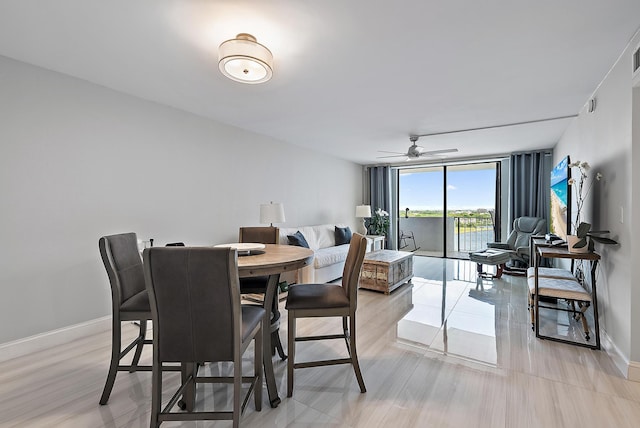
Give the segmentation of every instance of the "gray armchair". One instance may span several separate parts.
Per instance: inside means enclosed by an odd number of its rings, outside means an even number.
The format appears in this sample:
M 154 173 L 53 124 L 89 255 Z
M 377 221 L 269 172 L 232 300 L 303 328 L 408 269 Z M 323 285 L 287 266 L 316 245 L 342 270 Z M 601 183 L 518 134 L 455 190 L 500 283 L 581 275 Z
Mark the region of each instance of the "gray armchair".
M 546 231 L 546 223 L 545 219 L 537 217 L 519 217 L 514 220 L 513 228 L 505 243 L 496 242 L 487 244 L 488 248 L 494 248 L 514 251 L 511 256 L 511 261 L 508 263 L 509 267 L 527 267 L 530 261 L 529 246 L 529 240 L 530 236 L 544 234 Z

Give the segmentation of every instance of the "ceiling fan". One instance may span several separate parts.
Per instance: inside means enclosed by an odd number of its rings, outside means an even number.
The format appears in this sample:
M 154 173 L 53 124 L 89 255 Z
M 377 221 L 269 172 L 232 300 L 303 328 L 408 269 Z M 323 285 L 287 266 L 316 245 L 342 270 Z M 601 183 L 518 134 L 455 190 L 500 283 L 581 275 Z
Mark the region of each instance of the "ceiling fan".
M 445 149 L 429 151 L 424 151 L 424 148 L 416 144 L 420 136 L 414 135 L 410 135 L 409 138 L 412 144 L 408 149 L 406 153 L 402 153 L 386 151 L 379 150 L 379 152 L 384 153 L 393 153 L 393 155 L 384 156 L 380 156 L 377 158 L 407 157 L 406 161 L 407 160 L 417 159 L 421 157 L 437 156 L 449 153 L 453 153 L 458 151 L 458 149 Z

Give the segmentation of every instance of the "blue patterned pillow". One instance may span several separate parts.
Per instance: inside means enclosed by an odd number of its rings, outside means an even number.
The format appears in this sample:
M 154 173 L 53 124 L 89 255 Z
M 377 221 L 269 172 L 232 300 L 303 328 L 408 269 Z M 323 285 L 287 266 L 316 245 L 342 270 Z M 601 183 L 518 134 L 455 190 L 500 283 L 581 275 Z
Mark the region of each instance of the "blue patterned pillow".
M 310 248 L 308 243 L 304 237 L 304 235 L 299 231 L 292 235 L 287 235 L 288 240 L 290 245 L 300 246 L 301 247 Z

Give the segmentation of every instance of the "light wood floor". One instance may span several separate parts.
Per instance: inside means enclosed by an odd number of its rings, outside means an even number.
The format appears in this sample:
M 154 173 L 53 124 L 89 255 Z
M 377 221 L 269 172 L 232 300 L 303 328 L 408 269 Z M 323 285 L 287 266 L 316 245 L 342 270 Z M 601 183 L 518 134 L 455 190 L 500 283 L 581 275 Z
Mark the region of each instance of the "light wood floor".
M 360 289 L 358 313 L 358 353 L 368 392 L 361 395 L 350 365 L 296 370 L 294 398 L 286 398 L 286 362 L 274 359 L 282 404 L 274 410 L 269 407 L 265 389 L 263 410 L 257 413 L 250 402 L 240 423 L 246 427 L 543 427 L 640 427 L 640 384 L 624 380 L 605 351 L 597 351 L 536 339 L 530 327 L 524 278 L 507 276 L 478 286 L 475 277 L 475 266 L 469 262 L 415 257 L 415 279 L 388 296 Z M 149 425 L 150 397 L 150 372 L 119 373 L 108 406 L 99 406 L 98 402 L 108 368 L 110 331 L 56 348 L 0 364 L 0 427 L 145 427 Z M 320 355 L 330 357 L 344 354 L 342 341 L 298 345 L 298 360 Z M 545 315 L 544 329 L 555 334 L 579 337 L 575 322 L 569 322 L 566 314 L 558 315 Z M 229 402 L 229 391 L 206 386 L 198 390 L 198 405 L 221 407 Z M 300 332 L 328 333 L 340 323 L 324 320 L 299 320 Z M 230 422 L 163 423 L 166 427 L 228 427 Z M 228 371 L 227 365 L 213 364 L 204 368 L 212 372 Z M 167 387 L 177 385 L 176 374 L 167 374 Z M 286 310 L 284 312 L 282 337 L 286 339 Z M 133 337 L 134 327 L 128 324 L 126 333 Z M 143 358 L 147 364 L 152 354 L 146 351 Z M 250 367 L 250 351 L 245 366 Z

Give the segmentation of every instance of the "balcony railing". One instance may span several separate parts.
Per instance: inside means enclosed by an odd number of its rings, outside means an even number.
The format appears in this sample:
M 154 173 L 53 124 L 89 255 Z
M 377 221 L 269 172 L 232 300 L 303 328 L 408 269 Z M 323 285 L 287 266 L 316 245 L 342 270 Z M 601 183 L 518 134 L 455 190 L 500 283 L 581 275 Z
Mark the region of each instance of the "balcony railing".
M 415 245 L 423 252 L 437 254 L 442 254 L 444 250 L 443 245 L 443 230 L 446 230 L 447 254 L 451 255 L 457 252 L 463 253 L 485 249 L 487 242 L 495 242 L 493 223 L 491 217 L 473 217 L 451 216 L 444 219 L 440 217 L 418 217 L 400 218 L 400 230 L 406 232 L 412 232 L 415 239 Z M 405 242 L 409 251 L 413 249 L 413 241 Z M 443 221 L 446 221 L 446 228 L 443 228 Z
M 477 251 L 486 248 L 488 242 L 495 242 L 494 227 L 493 222 L 491 217 L 466 217 L 454 216 L 454 230 L 455 242 L 454 251 L 465 252 Z

